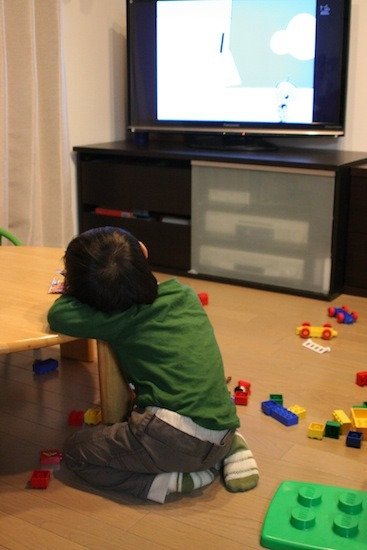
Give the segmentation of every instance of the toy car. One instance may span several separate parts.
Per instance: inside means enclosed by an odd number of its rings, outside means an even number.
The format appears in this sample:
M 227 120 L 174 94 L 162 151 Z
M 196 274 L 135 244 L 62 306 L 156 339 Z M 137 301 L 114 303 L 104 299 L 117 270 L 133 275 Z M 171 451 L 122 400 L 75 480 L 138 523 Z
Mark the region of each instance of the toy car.
M 336 330 L 334 330 L 330 324 L 325 324 L 322 326 L 311 326 L 311 324 L 307 322 L 303 322 L 301 326 L 297 327 L 296 334 L 298 334 L 303 338 L 319 337 L 328 340 L 335 336 L 338 334 Z
M 349 312 L 348 308 L 344 306 L 340 307 L 342 308 L 329 307 L 328 310 L 328 315 L 331 317 L 335 317 L 338 323 L 351 324 L 353 324 L 358 318 L 358 314 L 355 312 Z

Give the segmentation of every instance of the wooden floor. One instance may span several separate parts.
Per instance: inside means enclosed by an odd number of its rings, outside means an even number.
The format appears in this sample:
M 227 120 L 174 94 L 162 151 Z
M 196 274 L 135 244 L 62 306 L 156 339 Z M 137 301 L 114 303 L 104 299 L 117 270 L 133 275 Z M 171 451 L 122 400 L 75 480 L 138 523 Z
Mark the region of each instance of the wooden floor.
M 226 491 L 220 480 L 205 489 L 184 497 L 173 496 L 163 505 L 141 501 L 121 494 L 84 487 L 64 466 L 53 474 L 47 490 L 29 489 L 28 481 L 33 470 L 39 468 L 39 453 L 41 449 L 61 448 L 64 440 L 75 428 L 66 426 L 70 410 L 84 410 L 99 403 L 97 365 L 62 359 L 58 372 L 35 376 L 32 372 L 33 352 L 0 356 L 0 548 L 13 549 L 148 549 L 258 549 L 261 530 L 267 508 L 279 484 L 286 479 L 333 485 L 367 491 L 367 441 L 358 449 L 345 446 L 345 438 L 314 440 L 306 437 L 309 423 L 331 421 L 333 410 L 342 409 L 349 414 L 350 406 L 367 402 L 367 388 L 355 384 L 356 372 L 367 370 L 367 299 L 343 295 L 333 302 L 334 306 L 348 305 L 361 316 L 355 325 L 335 325 L 340 334 L 330 342 L 331 352 L 320 355 L 302 346 L 303 341 L 295 333 L 295 328 L 305 320 L 317 325 L 328 322 L 327 313 L 328 302 L 190 279 L 186 279 L 196 291 L 209 293 L 208 314 L 215 328 L 224 359 L 226 375 L 233 377 L 228 389 L 232 392 L 239 378 L 252 382 L 252 392 L 248 407 L 238 407 L 242 432 L 248 440 L 259 466 L 261 477 L 258 487 L 248 493 L 232 494 Z M 297 404 L 306 408 L 307 417 L 296 426 L 286 427 L 261 412 L 261 403 L 274 393 L 283 395 L 285 407 Z M 49 348 L 42 351 L 42 357 L 58 357 L 58 349 Z M 158 275 L 160 281 L 168 275 Z

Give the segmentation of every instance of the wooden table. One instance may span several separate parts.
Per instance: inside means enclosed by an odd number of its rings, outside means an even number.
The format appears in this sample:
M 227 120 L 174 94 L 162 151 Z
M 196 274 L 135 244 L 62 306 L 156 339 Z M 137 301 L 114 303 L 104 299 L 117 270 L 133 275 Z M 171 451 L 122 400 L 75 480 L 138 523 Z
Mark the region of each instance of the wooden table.
M 95 360 L 94 342 L 90 340 L 83 340 L 50 331 L 47 319 L 47 313 L 54 300 L 60 295 L 47 293 L 53 278 L 58 275 L 56 271 L 63 268 L 64 249 L 57 248 L 17 246 L 0 246 L 0 353 L 4 354 L 57 345 L 61 345 L 61 354 L 65 357 L 70 357 L 83 361 Z M 104 422 L 117 422 L 125 415 L 130 399 L 130 393 L 122 374 L 107 344 L 97 341 L 102 414 Z

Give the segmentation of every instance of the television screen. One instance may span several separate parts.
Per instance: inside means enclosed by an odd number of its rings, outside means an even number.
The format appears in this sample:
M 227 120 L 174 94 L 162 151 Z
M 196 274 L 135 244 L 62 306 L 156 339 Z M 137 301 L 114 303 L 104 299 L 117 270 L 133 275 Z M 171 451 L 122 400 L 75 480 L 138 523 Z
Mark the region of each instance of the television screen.
M 346 81 L 351 0 L 127 0 L 128 48 L 129 127 L 131 131 L 160 131 L 206 133 L 227 133 L 275 135 L 343 135 L 346 94 Z

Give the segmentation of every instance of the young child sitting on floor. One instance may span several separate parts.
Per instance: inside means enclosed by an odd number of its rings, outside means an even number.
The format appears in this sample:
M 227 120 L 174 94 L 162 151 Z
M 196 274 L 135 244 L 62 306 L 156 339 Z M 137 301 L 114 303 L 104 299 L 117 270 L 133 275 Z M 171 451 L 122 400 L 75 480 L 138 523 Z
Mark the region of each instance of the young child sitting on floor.
M 49 310 L 48 319 L 51 329 L 71 336 L 104 340 L 109 343 L 128 380 L 135 388 L 134 408 L 128 420 L 111 425 L 101 425 L 77 432 L 68 440 L 64 455 L 67 466 L 83 479 L 96 486 L 121 490 L 141 498 L 163 503 L 169 493 L 185 493 L 210 484 L 222 467 L 225 486 L 231 492 L 246 491 L 256 486 L 259 476 L 256 463 L 244 439 L 236 430 L 240 426 L 235 406 L 231 400 L 226 384 L 221 354 L 217 344 L 212 326 L 195 292 L 174 278 L 158 284 L 148 264 L 146 247 L 128 232 L 114 227 L 103 227 L 82 233 L 71 241 L 65 253 L 65 276 L 64 293 Z

